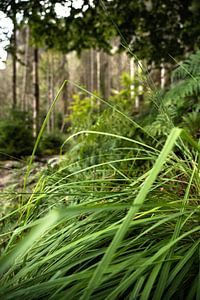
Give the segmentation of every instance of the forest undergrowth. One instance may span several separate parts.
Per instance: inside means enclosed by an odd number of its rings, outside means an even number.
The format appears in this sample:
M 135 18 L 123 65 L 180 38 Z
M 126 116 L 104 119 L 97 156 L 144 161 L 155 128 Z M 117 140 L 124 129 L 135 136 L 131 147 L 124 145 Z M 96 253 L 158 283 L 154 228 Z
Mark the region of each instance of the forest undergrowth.
M 1 284 L 0 293 L 2 299 L 138 299 L 165 299 L 200 299 L 200 269 L 199 265 L 200 245 L 200 222 L 199 207 L 200 187 L 199 152 L 200 154 L 198 116 L 199 109 L 198 82 L 193 77 L 198 77 L 199 71 L 192 75 L 191 63 L 195 60 L 193 56 L 174 72 L 174 80 L 168 91 L 151 93 L 146 101 L 147 105 L 142 113 L 131 115 L 131 103 L 127 99 L 128 95 L 125 91 L 107 101 L 79 87 L 86 97 L 93 97 L 91 103 L 96 103 L 94 112 L 90 106 L 83 110 L 80 123 L 80 116 L 74 106 L 71 122 L 73 132 L 62 146 L 69 144 L 68 152 L 60 154 L 60 162 L 55 166 L 50 166 L 42 171 L 31 191 L 27 185 L 35 153 L 54 105 L 58 99 L 61 88 L 51 107 L 38 136 L 27 170 L 22 191 L 12 197 L 17 204 L 14 210 L 4 215 L 0 220 L 5 224 L 10 224 L 9 229 L 2 232 Z M 88 120 L 89 111 L 92 115 L 90 124 Z M 185 68 L 189 71 L 181 73 Z M 83 121 L 87 121 L 86 128 Z

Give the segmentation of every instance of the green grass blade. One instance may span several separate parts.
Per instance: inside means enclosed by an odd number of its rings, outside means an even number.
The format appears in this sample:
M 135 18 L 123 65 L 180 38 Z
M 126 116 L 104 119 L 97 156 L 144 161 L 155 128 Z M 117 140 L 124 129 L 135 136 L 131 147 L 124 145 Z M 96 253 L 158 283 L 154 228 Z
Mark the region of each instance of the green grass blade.
M 154 151 L 152 152 L 156 152 L 155 148 L 152 147 L 147 145 L 147 144 L 139 142 L 139 141 L 123 136 L 107 132 L 96 131 L 88 130 L 84 130 L 75 133 L 65 140 L 61 147 L 61 151 L 60 154 L 62 154 L 62 150 L 65 144 L 70 140 L 75 137 L 79 135 L 86 134 L 91 134 L 107 136 L 116 138 L 120 139 L 143 146 L 143 147 L 149 149 Z
M 2 274 L 8 270 L 10 266 L 12 266 L 16 261 L 18 259 L 22 257 L 27 253 L 37 240 L 41 238 L 48 229 L 55 224 L 56 224 L 59 219 L 59 213 L 56 211 L 51 211 L 45 218 L 41 219 L 38 225 L 34 227 L 26 238 L 20 242 L 18 244 L 15 248 L 14 251 L 12 251 L 6 255 L 7 256 L 1 258 L 0 263 L 0 274 Z
M 129 299 L 137 299 L 139 297 L 139 293 L 141 293 L 141 289 L 143 285 L 146 278 L 146 276 L 141 276 L 136 283 L 134 287 L 134 289 L 131 293 Z M 145 299 L 147 299 L 146 297 Z
M 172 270 L 167 282 L 167 286 L 169 286 L 174 280 L 177 275 L 188 261 L 192 258 L 195 252 L 199 246 L 200 242 L 200 240 L 198 241 L 196 241 L 192 247 L 185 253 L 183 257 L 176 266 L 173 270 Z
M 141 293 L 141 298 L 139 299 L 144 300 L 149 299 L 149 296 L 154 284 L 157 277 L 162 266 L 162 263 L 157 263 L 159 264 L 155 265 L 151 273 L 150 274 L 148 279 L 143 290 L 142 295 Z
M 68 80 L 69 83 L 76 87 L 80 90 L 95 98 L 99 101 L 105 104 L 109 107 L 111 108 L 124 118 L 128 120 L 131 123 L 137 128 L 138 128 L 148 136 L 149 136 L 154 140 L 156 140 L 155 137 L 151 136 L 152 135 L 148 132 L 136 122 L 131 118 L 118 109 L 118 108 L 107 101 L 106 101 L 100 97 L 91 92 L 87 90 L 81 86 L 75 83 Z
M 24 178 L 23 191 L 24 192 L 25 192 L 27 183 L 28 176 L 29 176 L 32 164 L 34 157 L 35 154 L 42 136 L 42 135 L 44 131 L 51 114 L 53 110 L 55 105 L 59 98 L 63 89 L 67 82 L 67 80 L 65 80 L 58 91 L 58 92 L 53 101 L 45 118 L 38 135 L 33 149 L 32 154 L 29 161 L 26 173 Z
M 167 262 L 165 262 L 158 282 L 157 287 L 154 293 L 153 300 L 157 300 L 161 299 L 168 279 L 171 266 L 171 258 L 175 249 L 172 248 L 169 253 L 167 257 Z M 189 195 L 189 191 L 190 191 L 193 179 L 195 172 L 195 168 L 194 168 L 188 184 L 186 190 L 183 201 L 183 203 L 181 208 L 181 212 L 184 212 L 185 206 L 188 200 Z M 184 219 L 180 216 L 177 221 L 173 234 L 172 239 L 172 241 L 177 238 L 180 234 L 182 224 L 184 221 Z
M 117 296 L 122 292 L 128 289 L 130 285 L 142 275 L 146 272 L 146 270 L 154 264 L 157 260 L 162 258 L 162 256 L 166 254 L 173 246 L 181 240 L 193 233 L 196 232 L 198 232 L 200 230 L 200 226 L 199 226 L 183 234 L 175 240 L 164 243 L 166 244 L 161 248 L 151 257 L 147 258 L 145 262 L 132 274 L 119 286 L 114 290 L 112 294 L 110 294 L 106 300 L 112 300 L 117 299 Z
M 125 218 L 123 222 L 113 239 L 105 254 L 100 262 L 93 275 L 87 287 L 84 292 L 83 296 L 80 298 L 83 300 L 89 299 L 94 290 L 98 287 L 102 280 L 103 275 L 108 267 L 108 266 L 112 260 L 113 255 L 120 244 L 126 233 L 128 229 L 130 222 L 135 214 L 139 209 L 143 203 L 154 182 L 164 163 L 167 157 L 171 151 L 176 141 L 180 135 L 182 130 L 178 128 L 173 128 L 162 150 L 148 176 L 144 182 L 144 184 L 141 189 L 133 204 L 137 206 L 130 208 L 130 209 Z

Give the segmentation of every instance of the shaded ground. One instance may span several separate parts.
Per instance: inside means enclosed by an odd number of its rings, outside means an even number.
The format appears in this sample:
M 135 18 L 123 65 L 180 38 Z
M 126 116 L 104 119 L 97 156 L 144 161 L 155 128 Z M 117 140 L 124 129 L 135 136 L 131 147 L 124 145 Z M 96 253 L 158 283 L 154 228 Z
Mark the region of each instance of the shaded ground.
M 22 163 L 21 163 L 14 161 L 3 161 L 1 162 L 0 163 L 0 191 L 3 191 L 8 185 L 13 184 L 16 182 L 15 174 L 17 169 L 20 169 L 18 168 L 22 167 Z
M 10 237 L 10 233 L 12 233 L 16 226 L 17 217 L 12 217 L 9 222 L 4 218 L 10 213 L 18 207 L 18 203 L 20 195 L 18 192 L 22 192 L 24 180 L 24 175 L 26 174 L 27 166 L 28 165 L 27 160 L 22 160 L 14 161 L 8 160 L 6 161 L 0 161 L 0 216 L 1 220 L 0 225 L 0 237 L 1 251 L 3 251 L 4 247 L 7 243 Z M 48 166 L 52 166 L 59 159 L 58 156 L 48 157 L 43 158 L 38 161 L 33 163 L 31 173 L 29 176 L 27 184 L 30 191 L 36 183 L 40 175 L 40 171 Z
M 6 160 L 8 161 L 0 161 L 0 192 L 4 191 L 3 190 L 11 185 L 11 186 L 15 185 L 17 190 L 20 186 L 23 181 L 25 173 L 26 173 L 27 161 L 20 160 L 18 161 Z M 34 164 L 32 172 L 34 174 L 38 172 L 44 168 L 48 165 L 54 165 L 59 159 L 59 157 L 55 155 L 56 156 L 50 156 L 44 157 L 39 160 L 35 163 Z

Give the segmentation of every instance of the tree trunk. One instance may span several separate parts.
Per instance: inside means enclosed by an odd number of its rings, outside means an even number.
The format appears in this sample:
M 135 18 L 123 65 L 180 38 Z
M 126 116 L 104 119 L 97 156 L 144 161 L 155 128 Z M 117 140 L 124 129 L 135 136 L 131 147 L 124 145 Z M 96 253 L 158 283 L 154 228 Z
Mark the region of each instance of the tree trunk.
M 171 65 L 166 63 L 162 63 L 161 66 L 161 88 L 163 88 L 163 89 L 167 87 L 168 85 L 169 87 L 170 81 L 170 73 Z
M 63 110 L 62 121 L 62 125 L 60 129 L 61 132 L 64 132 L 65 128 L 67 128 L 69 125 L 69 121 L 66 125 L 65 117 L 70 114 L 70 107 L 69 109 L 70 103 L 70 97 L 69 92 L 70 92 L 68 83 L 64 86 L 62 95 L 63 105 Z M 70 76 L 69 73 L 69 66 L 68 59 L 67 55 L 63 54 L 62 59 L 62 60 L 60 68 L 63 72 L 63 83 L 64 81 L 65 80 L 69 80 Z
M 94 53 L 93 49 L 90 49 L 90 92 L 93 92 L 94 90 L 94 55 L 93 51 Z
M 70 85 L 66 84 L 63 90 L 63 107 L 64 115 L 67 115 L 69 111 L 69 86 Z M 68 59 L 66 55 L 63 55 L 62 68 L 63 71 L 64 69 L 64 80 L 68 80 L 69 78 L 69 70 Z
M 149 73 L 152 82 L 153 82 L 154 89 L 155 88 L 160 88 L 161 86 L 161 67 L 157 67 L 153 61 L 150 72 L 150 75 Z
M 27 99 L 26 94 L 27 96 L 27 90 L 28 76 L 29 58 L 29 30 L 28 25 L 25 30 L 25 35 L 26 33 L 25 40 L 25 55 L 24 59 L 25 63 L 24 69 L 23 80 L 23 87 L 22 104 L 22 110 L 24 111 L 28 111 L 28 106 Z
M 13 28 L 12 45 L 12 86 L 13 98 L 13 102 L 12 106 L 14 110 L 15 109 L 17 105 L 17 65 L 16 67 L 17 61 L 16 55 L 17 53 L 17 31 L 16 16 L 14 12 L 13 21 Z M 15 6 L 15 3 L 14 4 Z
M 100 95 L 100 53 L 98 50 L 96 53 L 96 61 L 97 69 L 96 67 L 97 71 L 97 75 L 96 73 L 97 77 L 97 91 Z
M 130 87 L 130 91 L 131 99 L 134 99 L 134 111 L 138 113 L 141 108 L 141 105 L 143 101 L 143 94 L 144 92 L 142 78 L 141 80 L 142 74 L 142 66 L 141 68 L 142 63 L 139 61 L 135 62 L 134 58 L 132 57 L 130 60 L 130 75 L 132 82 Z M 134 81 L 137 80 L 137 81 L 135 84 Z
M 107 101 L 110 95 L 111 84 L 110 79 L 110 61 L 109 57 L 106 53 L 102 53 L 102 62 L 103 62 L 101 66 L 101 72 L 102 90 L 103 98 Z
M 82 67 L 81 78 L 80 80 L 81 82 L 87 90 L 90 90 L 90 75 L 91 77 L 90 70 L 91 69 L 90 62 L 90 51 L 88 50 L 84 50 L 81 55 L 81 65 Z
M 55 97 L 54 78 L 54 56 L 52 52 L 51 55 L 51 67 L 50 71 L 51 75 L 50 80 L 50 102 L 51 104 Z M 55 130 L 55 108 L 54 108 L 51 114 L 51 131 Z
M 34 62 L 33 66 L 34 76 L 33 81 L 34 79 L 34 97 L 33 114 L 33 133 L 35 137 L 39 132 L 39 108 L 40 100 L 39 102 L 40 97 L 39 92 L 39 73 L 38 69 L 39 63 L 39 52 L 38 48 L 34 48 Z
M 46 75 L 46 88 L 47 86 L 46 91 L 46 111 L 47 113 L 50 107 L 50 69 L 49 65 L 50 66 L 49 58 L 49 54 L 47 51 L 47 60 Z M 51 129 L 50 126 L 51 126 L 50 121 L 50 117 L 47 122 L 47 131 L 49 134 Z
M 131 98 L 132 100 L 135 96 L 135 85 L 134 83 L 136 70 L 136 66 L 134 60 L 134 59 L 132 56 L 130 59 L 130 76 L 131 80 L 130 91 Z
M 143 70 L 142 69 L 142 63 L 143 62 L 139 61 L 137 63 L 137 68 L 138 84 L 138 91 L 136 100 L 135 105 L 136 111 L 142 110 L 141 109 L 143 100 L 144 88 L 143 90 L 142 74 Z
M 121 84 L 122 68 L 122 64 L 123 56 L 122 54 L 118 54 L 117 57 L 117 61 L 118 67 L 117 65 L 118 70 L 117 79 L 117 85 L 118 85 L 116 89 L 119 91 L 121 90 Z

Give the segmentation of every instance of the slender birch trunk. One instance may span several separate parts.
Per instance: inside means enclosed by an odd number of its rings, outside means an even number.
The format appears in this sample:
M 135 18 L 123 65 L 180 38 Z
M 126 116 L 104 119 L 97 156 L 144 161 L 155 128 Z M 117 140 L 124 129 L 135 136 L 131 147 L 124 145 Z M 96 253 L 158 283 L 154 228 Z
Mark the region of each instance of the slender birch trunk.
M 16 15 L 14 11 L 13 20 L 13 28 L 12 45 L 12 86 L 13 98 L 13 102 L 12 106 L 14 110 L 15 109 L 17 105 L 17 26 Z M 15 4 L 14 2 L 14 6 L 15 8 Z

